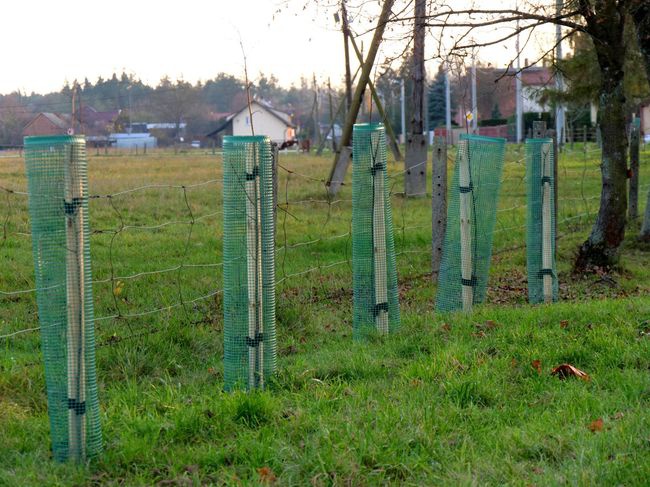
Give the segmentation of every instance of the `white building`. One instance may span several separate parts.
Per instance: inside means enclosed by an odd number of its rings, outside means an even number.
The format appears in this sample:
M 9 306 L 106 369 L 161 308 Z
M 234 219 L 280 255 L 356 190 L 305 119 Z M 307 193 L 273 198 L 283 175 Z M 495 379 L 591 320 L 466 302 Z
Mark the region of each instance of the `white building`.
M 272 142 L 281 143 L 295 138 L 295 131 L 289 114 L 275 109 L 267 105 L 257 101 L 253 101 L 249 110 L 248 104 L 238 111 L 226 117 L 220 126 L 215 130 L 206 136 L 214 138 L 219 135 L 252 135 L 254 130 L 254 135 L 265 135 L 269 137 Z M 252 125 L 251 122 L 251 111 L 252 113 Z

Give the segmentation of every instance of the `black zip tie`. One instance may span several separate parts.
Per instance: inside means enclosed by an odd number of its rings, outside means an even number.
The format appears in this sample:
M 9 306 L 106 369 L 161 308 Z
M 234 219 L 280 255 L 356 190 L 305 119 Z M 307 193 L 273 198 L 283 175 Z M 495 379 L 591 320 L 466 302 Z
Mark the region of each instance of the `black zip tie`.
M 371 172 L 374 177 L 378 171 L 379 172 L 383 170 L 385 166 L 384 165 L 383 163 L 375 163 L 371 168 Z
M 547 176 L 545 176 L 541 178 L 541 182 L 543 186 L 546 182 L 547 183 L 551 184 L 551 177 Z
M 77 211 L 78 208 L 82 206 L 83 200 L 83 198 L 82 198 L 77 197 L 72 199 L 72 202 L 70 202 L 64 201 L 64 210 L 66 215 L 74 215 Z
M 86 410 L 86 404 L 84 400 L 84 402 L 80 402 L 73 398 L 68 398 L 68 409 L 73 410 L 77 416 L 85 414 Z
M 478 282 L 476 276 L 472 276 L 472 278 L 470 279 L 461 278 L 461 284 L 464 286 L 469 286 L 474 287 L 476 286 Z
M 542 277 L 548 275 L 553 277 L 554 275 L 554 273 L 552 269 L 540 269 L 538 276 L 540 278 L 544 278 Z
M 246 336 L 246 343 L 248 347 L 254 348 L 258 347 L 260 343 L 262 343 L 264 338 L 263 333 L 257 333 L 257 335 L 253 338 Z
M 381 311 L 384 311 L 388 313 L 389 309 L 387 301 L 382 303 L 377 303 L 374 307 L 374 317 L 378 316 Z
M 252 173 L 246 173 L 246 180 L 249 181 L 255 180 L 255 179 L 259 174 L 259 166 L 254 166 L 253 171 Z
M 471 181 L 469 186 L 459 186 L 459 189 L 461 193 L 469 193 L 473 191 L 473 184 Z

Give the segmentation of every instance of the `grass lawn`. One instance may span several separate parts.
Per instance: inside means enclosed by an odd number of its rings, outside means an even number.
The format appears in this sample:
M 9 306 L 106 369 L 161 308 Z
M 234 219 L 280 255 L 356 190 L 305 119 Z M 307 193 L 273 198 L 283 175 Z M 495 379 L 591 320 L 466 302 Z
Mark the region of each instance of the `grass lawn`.
M 551 306 L 526 305 L 525 194 L 523 148 L 509 147 L 503 176 L 488 297 L 471 315 L 434 313 L 435 286 L 429 273 L 431 228 L 430 199 L 406 199 L 397 193 L 392 196 L 403 326 L 398 334 L 361 343 L 351 341 L 351 187 L 346 185 L 335 199 L 327 201 L 320 180 L 326 176 L 332 158 L 287 154 L 281 157 L 277 244 L 279 372 L 267 391 L 258 394 L 222 393 L 221 216 L 221 157 L 204 153 L 90 156 L 90 209 L 99 388 L 105 452 L 98 461 L 79 467 L 51 462 L 45 386 L 37 330 L 0 340 L 0 485 L 176 485 L 276 483 L 280 485 L 368 485 L 389 483 L 419 485 L 649 485 L 650 469 L 650 250 L 633 242 L 638 222 L 631 223 L 618 270 L 576 277 L 569 272 L 576 247 L 587 236 L 598 205 L 599 181 L 598 152 L 591 147 L 564 153 L 559 163 L 559 221 L 558 262 L 561 302 Z M 12 293 L 34 287 L 26 196 L 0 192 L 0 220 L 4 221 L 0 252 L 0 336 L 39 326 L 34 292 Z M 27 187 L 21 158 L 0 159 L 0 186 L 20 191 Z M 550 369 L 566 361 L 589 374 L 590 381 L 552 377 Z M 642 207 L 650 184 L 650 150 L 642 153 Z M 389 164 L 393 193 L 402 192 L 401 165 Z

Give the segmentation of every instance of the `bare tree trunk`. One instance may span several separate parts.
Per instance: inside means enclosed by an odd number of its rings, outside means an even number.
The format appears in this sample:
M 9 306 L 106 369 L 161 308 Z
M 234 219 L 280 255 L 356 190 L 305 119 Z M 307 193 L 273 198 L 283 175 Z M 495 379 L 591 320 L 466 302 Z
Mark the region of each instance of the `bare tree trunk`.
M 610 267 L 618 261 L 618 249 L 624 238 L 627 212 L 627 134 L 626 129 L 623 61 L 625 57 L 625 44 L 623 39 L 624 15 L 613 5 L 617 2 L 610 2 L 610 11 L 606 8 L 599 14 L 617 16 L 617 22 L 610 22 L 606 30 L 597 19 L 587 19 L 589 28 L 593 31 L 594 42 L 602 76 L 600 97 L 602 144 L 602 160 L 601 164 L 602 184 L 600 206 L 597 218 L 589 237 L 581 246 L 575 263 L 575 270 L 579 271 L 594 267 Z
M 350 162 L 351 151 L 350 146 L 352 138 L 353 126 L 356 120 L 361 104 L 364 92 L 370 78 L 371 71 L 387 24 L 394 4 L 395 0 L 384 0 L 381 13 L 378 19 L 373 37 L 366 60 L 363 64 L 359 81 L 355 89 L 351 107 L 347 114 L 345 123 L 343 129 L 338 153 L 337 153 L 326 184 L 329 195 L 335 195 L 338 191 L 343 182 L 344 177 Z

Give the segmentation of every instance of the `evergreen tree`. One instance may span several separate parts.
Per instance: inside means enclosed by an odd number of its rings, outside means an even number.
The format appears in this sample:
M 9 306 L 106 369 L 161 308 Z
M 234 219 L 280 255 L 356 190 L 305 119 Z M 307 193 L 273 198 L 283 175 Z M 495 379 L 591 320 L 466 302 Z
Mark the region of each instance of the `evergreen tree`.
M 445 73 L 441 66 L 429 89 L 428 96 L 428 106 L 429 128 L 432 130 L 446 123 L 446 104 L 445 81 Z

